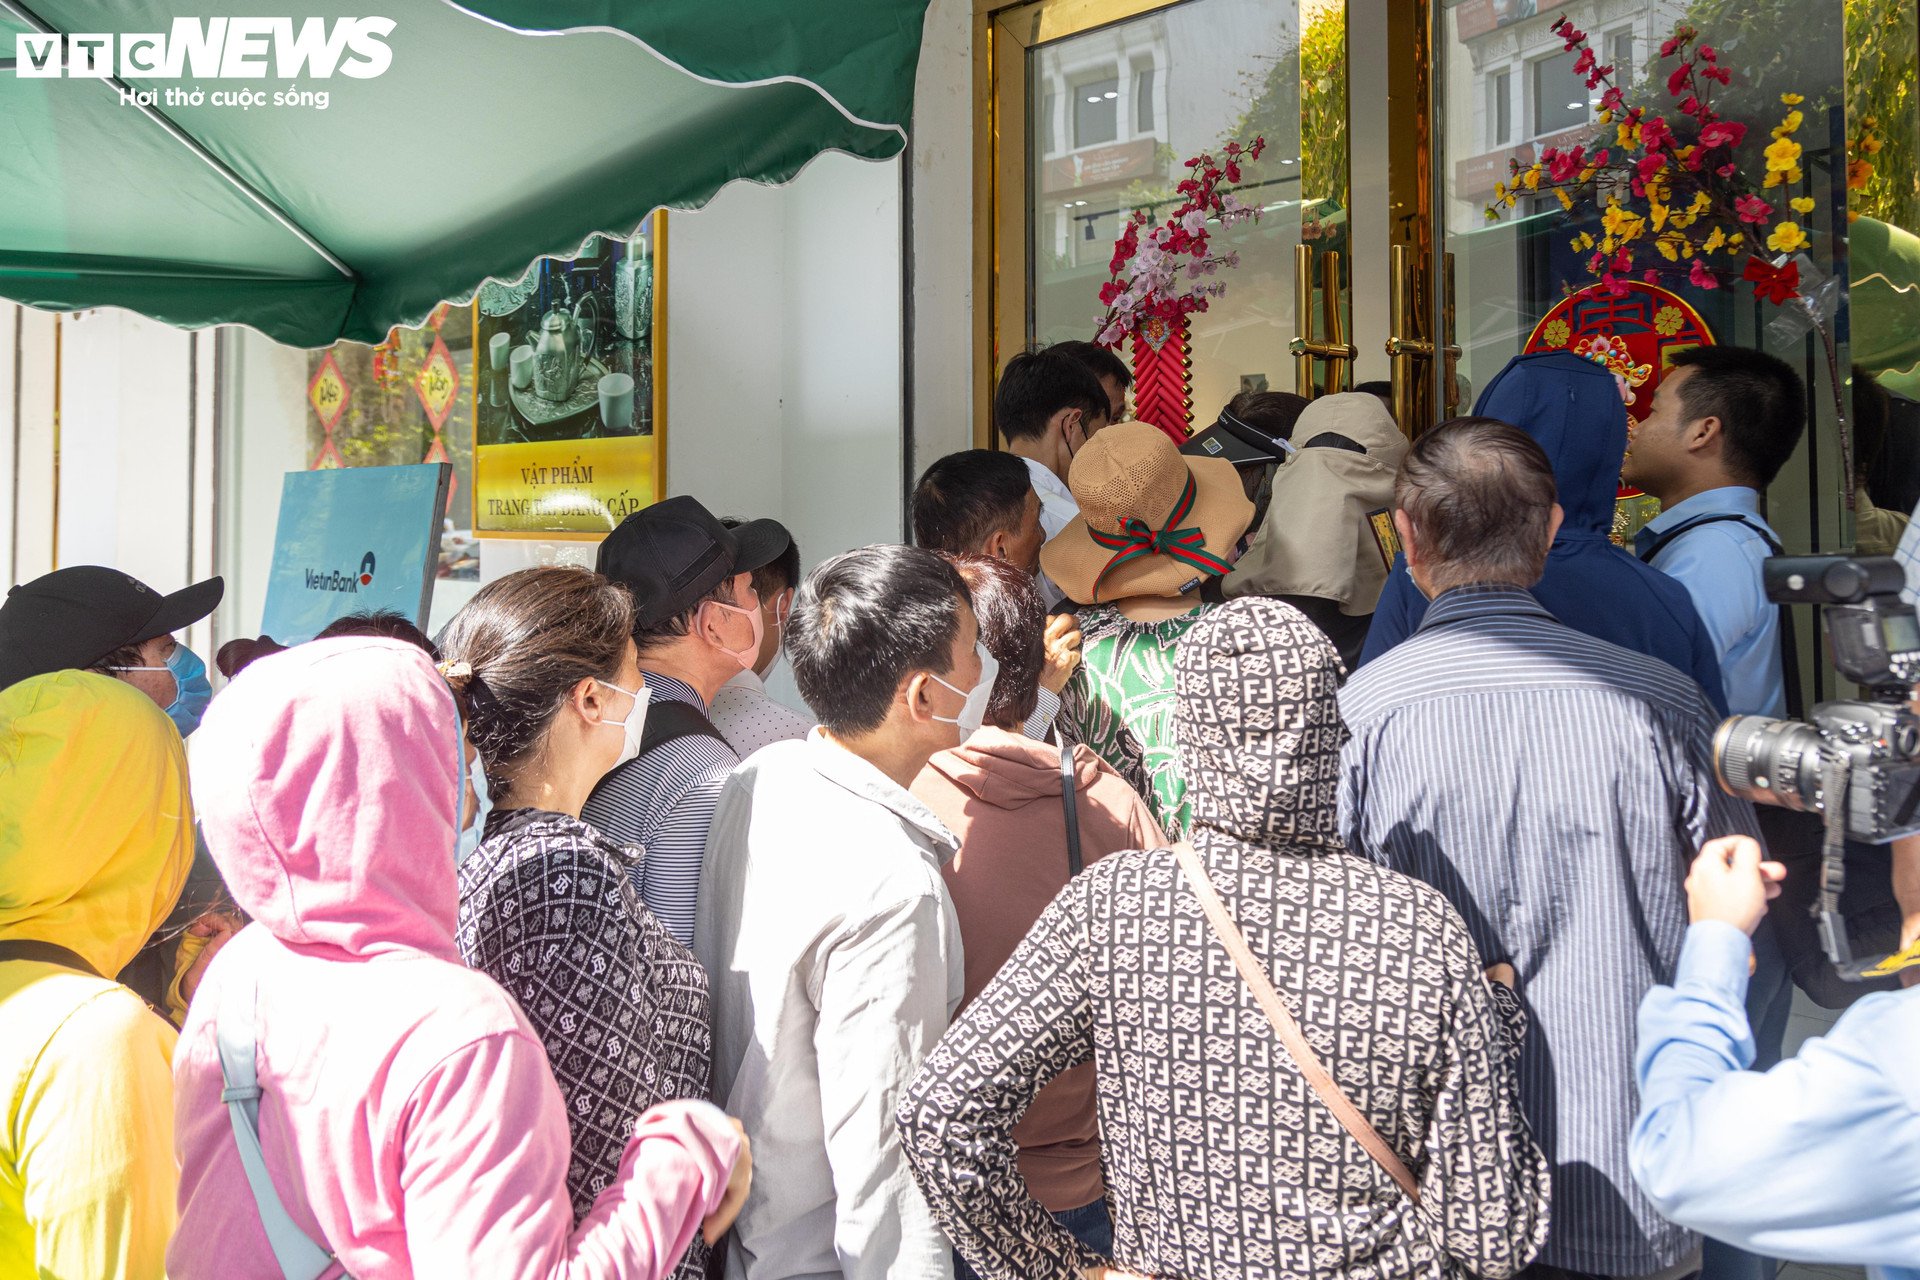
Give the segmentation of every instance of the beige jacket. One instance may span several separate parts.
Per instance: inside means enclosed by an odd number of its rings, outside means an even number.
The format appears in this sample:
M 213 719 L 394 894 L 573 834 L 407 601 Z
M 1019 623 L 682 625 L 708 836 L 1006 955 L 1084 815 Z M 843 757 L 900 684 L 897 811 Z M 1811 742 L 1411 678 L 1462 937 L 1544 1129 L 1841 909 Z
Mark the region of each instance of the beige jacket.
M 1337 601 L 1343 614 L 1357 617 L 1373 613 L 1386 579 L 1388 562 L 1372 529 L 1369 512 L 1391 509 L 1395 477 L 1408 445 L 1377 396 L 1363 393 L 1339 393 L 1317 399 L 1302 413 L 1292 436 L 1300 451 L 1276 471 L 1265 518 L 1250 547 L 1224 582 L 1225 596 L 1311 596 Z M 1334 432 L 1366 448 L 1365 454 L 1341 448 L 1309 447 L 1317 435 Z

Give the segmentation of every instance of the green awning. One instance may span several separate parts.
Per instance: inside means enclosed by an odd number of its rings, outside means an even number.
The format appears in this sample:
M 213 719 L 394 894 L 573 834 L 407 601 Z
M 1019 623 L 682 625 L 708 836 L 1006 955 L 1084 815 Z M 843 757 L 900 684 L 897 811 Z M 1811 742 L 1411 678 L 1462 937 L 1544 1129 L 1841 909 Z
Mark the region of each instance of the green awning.
M 390 68 L 373 78 L 242 79 L 124 75 L 125 86 L 162 95 L 151 109 L 126 104 L 111 80 L 31 77 L 0 68 L 0 296 L 52 310 L 120 305 L 178 326 L 243 323 L 296 346 L 322 346 L 343 338 L 377 343 L 394 324 L 419 324 L 441 300 L 469 296 L 485 278 L 517 279 L 537 256 L 570 254 L 594 233 L 628 235 L 653 208 L 695 209 L 730 181 L 785 182 L 823 150 L 881 159 L 902 150 L 926 0 L 467 0 L 389 0 L 351 5 L 342 0 L 192 0 L 0 0 L 0 60 L 11 56 L 19 31 L 173 34 L 175 18 L 283 17 L 294 25 L 379 14 L 392 19 Z M 266 106 L 216 105 L 216 93 L 263 93 Z M 167 102 L 169 88 L 205 92 L 200 105 Z

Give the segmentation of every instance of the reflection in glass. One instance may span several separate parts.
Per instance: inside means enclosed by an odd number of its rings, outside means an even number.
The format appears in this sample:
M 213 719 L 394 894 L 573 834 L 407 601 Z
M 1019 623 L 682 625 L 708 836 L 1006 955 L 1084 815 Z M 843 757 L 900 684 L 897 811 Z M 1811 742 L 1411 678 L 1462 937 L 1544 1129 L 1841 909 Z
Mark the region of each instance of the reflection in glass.
M 1037 47 L 1029 56 L 1032 164 L 1029 217 L 1033 309 L 1029 339 L 1038 343 L 1093 338 L 1114 241 L 1134 209 L 1162 220 L 1179 201 L 1184 158 L 1262 134 L 1269 144 L 1261 161 L 1245 166 L 1239 196 L 1262 209 L 1261 217 L 1215 239 L 1219 252 L 1238 250 L 1241 266 L 1222 275 L 1228 291 L 1192 323 L 1194 414 L 1205 422 L 1245 386 L 1292 388 L 1293 252 L 1303 235 L 1318 248 L 1344 248 L 1347 183 L 1344 9 L 1340 4 L 1306 6 L 1301 13 L 1268 0 L 1194 0 L 1176 7 Z M 1070 125 L 1053 114 L 1056 97 L 1069 102 Z M 1308 114 L 1310 142 L 1302 143 L 1302 109 Z

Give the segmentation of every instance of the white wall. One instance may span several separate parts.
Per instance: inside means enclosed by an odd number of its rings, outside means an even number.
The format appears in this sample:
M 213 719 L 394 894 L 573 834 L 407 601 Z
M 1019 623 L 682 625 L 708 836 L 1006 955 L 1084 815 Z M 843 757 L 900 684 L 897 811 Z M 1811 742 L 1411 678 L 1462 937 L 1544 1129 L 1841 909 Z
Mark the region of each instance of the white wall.
M 973 394 L 974 115 L 973 63 L 974 21 L 971 0 L 933 0 L 927 10 L 909 151 L 911 218 L 908 247 L 911 276 L 912 471 L 916 475 L 937 458 L 972 446 Z

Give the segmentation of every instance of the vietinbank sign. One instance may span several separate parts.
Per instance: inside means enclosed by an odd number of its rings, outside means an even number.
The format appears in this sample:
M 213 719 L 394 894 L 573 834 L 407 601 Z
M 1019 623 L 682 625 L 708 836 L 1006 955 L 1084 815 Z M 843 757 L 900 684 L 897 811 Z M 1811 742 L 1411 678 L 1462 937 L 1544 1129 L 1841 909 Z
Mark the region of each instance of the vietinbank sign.
M 374 16 L 333 19 L 277 17 L 177 17 L 165 33 L 17 33 L 13 73 L 21 78 L 83 78 L 127 80 L 180 80 L 236 82 L 121 91 L 127 105 L 199 105 L 206 100 L 217 106 L 294 105 L 326 108 L 327 91 L 273 89 L 238 82 L 270 80 L 326 80 L 336 75 L 365 80 L 383 75 L 392 64 L 392 52 L 385 42 L 397 25 L 392 18 Z

